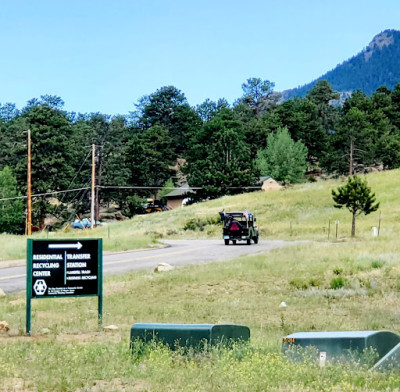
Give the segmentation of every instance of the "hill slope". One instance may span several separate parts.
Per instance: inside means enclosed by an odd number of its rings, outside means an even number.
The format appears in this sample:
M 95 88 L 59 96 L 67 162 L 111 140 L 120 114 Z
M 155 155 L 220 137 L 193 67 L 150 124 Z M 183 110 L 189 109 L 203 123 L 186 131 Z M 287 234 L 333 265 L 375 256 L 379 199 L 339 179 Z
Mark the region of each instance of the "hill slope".
M 351 215 L 347 210 L 334 208 L 331 191 L 344 183 L 342 179 L 321 182 L 300 184 L 281 191 L 267 192 L 255 192 L 225 197 L 166 212 L 135 216 L 133 219 L 90 230 L 82 231 L 71 229 L 65 232 L 50 233 L 51 238 L 103 238 L 104 249 L 114 251 L 150 247 L 158 240 L 167 239 L 192 239 L 209 238 L 222 239 L 222 229 L 218 212 L 225 208 L 225 211 L 242 211 L 246 208 L 255 214 L 260 228 L 260 240 L 273 239 L 326 241 L 328 237 L 328 229 L 330 220 L 330 240 L 334 240 L 334 222 L 339 220 L 338 240 L 348 240 L 351 232 Z M 400 209 L 397 196 L 400 192 L 400 185 L 397 179 L 400 172 L 399 169 L 378 173 L 371 173 L 366 176 L 369 184 L 381 203 L 382 223 L 381 238 L 392 237 L 393 233 L 400 230 Z M 25 256 L 26 236 L 0 235 L 0 261 L 21 258 Z M 359 239 L 371 238 L 371 228 L 378 225 L 379 212 L 365 216 L 361 216 L 357 219 L 356 234 Z M 34 238 L 46 238 L 47 233 L 35 233 Z
M 334 89 L 342 93 L 348 93 L 359 89 L 369 96 L 379 87 L 383 85 L 391 89 L 400 81 L 400 31 L 392 30 L 386 30 L 376 36 L 367 47 L 355 56 L 344 62 L 312 82 L 300 87 L 284 91 L 282 96 L 286 100 L 295 97 L 304 97 L 307 93 L 318 81 L 323 80 L 329 81 Z

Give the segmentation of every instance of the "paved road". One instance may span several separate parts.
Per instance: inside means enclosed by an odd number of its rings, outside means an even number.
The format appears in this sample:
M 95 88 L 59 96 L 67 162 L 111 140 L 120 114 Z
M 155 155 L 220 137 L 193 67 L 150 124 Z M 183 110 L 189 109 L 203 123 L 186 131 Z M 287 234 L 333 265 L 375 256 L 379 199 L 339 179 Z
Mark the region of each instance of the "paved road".
M 163 262 L 175 266 L 182 266 L 192 264 L 199 264 L 232 259 L 240 255 L 249 254 L 265 253 L 273 249 L 290 245 L 290 242 L 280 241 L 261 241 L 256 245 L 247 246 L 245 243 L 236 245 L 225 246 L 222 240 L 173 240 L 164 242 L 169 246 L 164 248 L 109 254 L 104 254 L 103 261 L 103 270 L 105 274 L 119 274 L 133 270 L 151 270 L 155 268 L 157 264 Z M 0 262 L 0 287 L 7 293 L 25 290 L 26 286 L 26 267 L 20 261 L 19 265 L 2 268 Z

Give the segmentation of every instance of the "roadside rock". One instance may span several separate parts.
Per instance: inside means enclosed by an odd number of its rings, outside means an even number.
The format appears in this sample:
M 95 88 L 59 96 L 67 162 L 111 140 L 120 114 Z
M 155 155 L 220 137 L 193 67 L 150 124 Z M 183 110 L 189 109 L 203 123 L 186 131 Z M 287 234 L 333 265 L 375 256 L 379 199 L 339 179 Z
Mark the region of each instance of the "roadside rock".
M 0 321 L 0 333 L 4 332 L 8 332 L 10 328 L 9 324 L 5 321 Z
M 173 270 L 175 267 L 172 266 L 167 263 L 160 263 L 156 266 L 158 267 L 155 267 L 154 272 L 163 272 Z
M 106 333 L 107 332 L 118 330 L 118 326 L 114 325 L 107 325 L 109 326 L 104 326 L 103 329 Z
M 5 297 L 6 295 L 4 291 L 0 288 L 0 297 Z

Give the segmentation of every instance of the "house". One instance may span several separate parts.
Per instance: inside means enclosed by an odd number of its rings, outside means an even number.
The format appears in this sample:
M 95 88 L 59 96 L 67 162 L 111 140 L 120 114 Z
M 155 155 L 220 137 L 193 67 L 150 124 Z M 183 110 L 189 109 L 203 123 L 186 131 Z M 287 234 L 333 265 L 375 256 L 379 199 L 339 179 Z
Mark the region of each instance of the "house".
M 279 190 L 283 188 L 278 182 L 271 177 L 269 176 L 263 176 L 265 177 L 260 177 L 260 181 L 259 182 L 261 186 L 262 191 Z
M 187 183 L 185 183 L 180 187 L 176 189 L 175 189 L 163 197 L 168 200 L 167 201 L 167 207 L 169 210 L 183 207 L 188 198 L 190 198 L 190 195 L 195 193 L 191 189 Z

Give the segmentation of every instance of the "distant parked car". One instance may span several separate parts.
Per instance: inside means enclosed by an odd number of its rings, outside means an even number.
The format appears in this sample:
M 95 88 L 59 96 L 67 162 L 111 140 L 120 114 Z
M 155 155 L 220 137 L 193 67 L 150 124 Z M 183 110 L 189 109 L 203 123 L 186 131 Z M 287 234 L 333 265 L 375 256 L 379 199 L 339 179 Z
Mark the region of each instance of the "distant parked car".
M 147 204 L 145 208 L 147 214 L 148 213 L 159 212 L 164 211 L 166 210 L 166 206 L 162 204 L 163 203 L 159 200 L 149 199 L 147 200 Z

